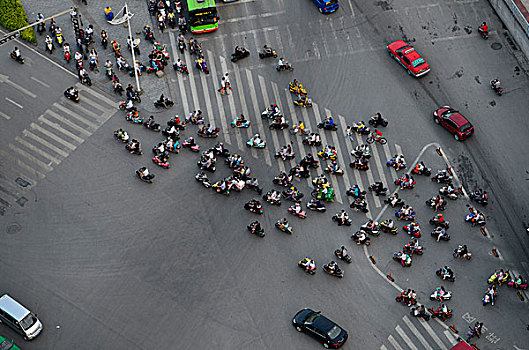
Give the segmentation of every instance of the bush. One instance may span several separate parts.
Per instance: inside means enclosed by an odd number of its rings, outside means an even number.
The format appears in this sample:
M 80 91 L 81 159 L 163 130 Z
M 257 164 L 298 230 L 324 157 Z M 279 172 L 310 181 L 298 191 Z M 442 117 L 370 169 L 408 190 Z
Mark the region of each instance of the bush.
M 9 31 L 13 31 L 28 25 L 28 19 L 25 11 L 20 1 L 21 0 L 0 0 L 0 24 L 4 27 Z M 26 40 L 35 44 L 36 40 L 35 32 L 33 27 L 21 31 L 21 37 Z

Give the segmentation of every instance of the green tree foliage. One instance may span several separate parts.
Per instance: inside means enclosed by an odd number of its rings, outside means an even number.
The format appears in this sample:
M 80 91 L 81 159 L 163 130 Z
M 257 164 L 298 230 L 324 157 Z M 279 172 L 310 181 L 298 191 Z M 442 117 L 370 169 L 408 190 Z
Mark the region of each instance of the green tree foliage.
M 20 0 L 0 0 L 0 24 L 4 27 L 9 31 L 13 31 L 28 25 L 28 19 L 25 11 Z M 33 27 L 25 29 L 21 33 L 21 37 L 26 40 L 35 44 L 36 40 L 35 32 Z

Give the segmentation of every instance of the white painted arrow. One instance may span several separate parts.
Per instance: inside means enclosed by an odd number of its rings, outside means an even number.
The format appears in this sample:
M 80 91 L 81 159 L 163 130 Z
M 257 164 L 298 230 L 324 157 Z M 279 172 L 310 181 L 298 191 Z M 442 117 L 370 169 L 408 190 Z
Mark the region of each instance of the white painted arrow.
M 38 96 L 21 86 L 9 80 L 9 76 L 1 74 L 0 75 L 0 83 L 6 83 L 11 86 L 15 88 L 33 98 L 35 98 Z

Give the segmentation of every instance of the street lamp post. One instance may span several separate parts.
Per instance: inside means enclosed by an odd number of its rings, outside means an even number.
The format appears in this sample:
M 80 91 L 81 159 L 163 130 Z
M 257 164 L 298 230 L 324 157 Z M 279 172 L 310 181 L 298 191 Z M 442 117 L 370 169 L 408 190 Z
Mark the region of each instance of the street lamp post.
M 141 92 L 141 88 L 139 80 L 138 69 L 136 64 L 134 48 L 134 44 L 130 23 L 130 18 L 126 15 L 130 12 L 128 10 L 128 6 L 125 2 L 124 11 L 124 15 L 127 16 L 127 23 L 129 34 L 130 39 L 131 37 L 131 48 L 133 63 L 134 74 L 138 92 Z

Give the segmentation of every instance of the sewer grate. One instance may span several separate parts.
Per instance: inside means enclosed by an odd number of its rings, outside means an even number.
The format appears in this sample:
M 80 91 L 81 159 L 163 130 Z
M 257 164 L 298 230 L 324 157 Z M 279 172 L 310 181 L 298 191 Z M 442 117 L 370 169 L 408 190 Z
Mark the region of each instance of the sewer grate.
M 18 177 L 15 181 L 17 184 L 23 187 L 27 187 L 27 186 L 31 185 L 31 183 L 25 180 L 20 177 Z
M 498 42 L 495 42 L 491 44 L 491 48 L 494 50 L 500 50 L 502 48 L 502 44 Z
M 19 198 L 16 202 L 18 204 L 22 207 L 24 206 L 24 204 L 29 200 L 25 197 L 23 197 Z
M 7 229 L 7 233 L 12 234 L 13 234 L 17 233 L 21 231 L 22 227 L 19 223 L 14 222 L 9 224 L 8 223 Z

